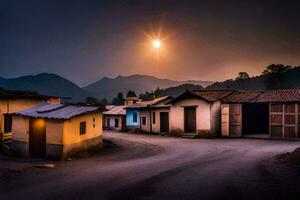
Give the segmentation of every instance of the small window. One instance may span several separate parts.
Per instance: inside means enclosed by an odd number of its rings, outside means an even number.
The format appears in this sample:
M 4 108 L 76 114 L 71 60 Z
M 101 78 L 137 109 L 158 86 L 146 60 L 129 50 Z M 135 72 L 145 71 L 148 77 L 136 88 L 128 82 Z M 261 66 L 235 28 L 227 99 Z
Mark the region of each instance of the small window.
M 133 115 L 133 122 L 136 123 L 137 121 L 137 112 L 134 112 Z
M 157 123 L 156 122 L 156 119 L 155 112 L 153 112 L 153 124 Z
M 119 119 L 115 119 L 115 128 L 118 128 L 119 126 Z
M 10 114 L 4 114 L 4 133 L 8 133 L 12 131 L 12 115 Z
M 86 122 L 80 122 L 80 135 L 86 134 Z
M 142 124 L 145 125 L 146 125 L 146 117 L 142 117 Z
M 95 122 L 95 118 L 93 118 L 93 122 Z
M 107 118 L 107 127 L 110 127 L 110 120 L 111 119 Z

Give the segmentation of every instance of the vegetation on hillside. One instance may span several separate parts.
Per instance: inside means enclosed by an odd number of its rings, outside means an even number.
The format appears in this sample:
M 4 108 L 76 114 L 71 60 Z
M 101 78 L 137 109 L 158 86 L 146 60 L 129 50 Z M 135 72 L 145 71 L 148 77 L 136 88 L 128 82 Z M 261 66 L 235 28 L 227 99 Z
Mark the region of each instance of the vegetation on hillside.
M 195 90 L 203 89 L 203 87 L 199 85 L 189 84 L 183 84 L 181 85 L 164 89 L 157 88 L 156 90 L 148 92 L 142 93 L 139 97 L 144 100 L 151 100 L 155 98 L 157 98 L 163 96 L 168 96 L 175 97 L 179 95 L 185 91 L 188 90 L 192 91 Z
M 223 82 L 217 82 L 208 87 L 208 89 L 230 89 L 253 90 L 262 90 L 279 89 L 296 88 L 300 88 L 300 66 L 293 67 L 288 65 L 276 64 L 272 64 L 267 66 L 265 70 L 258 76 L 254 77 L 250 77 L 247 72 L 240 72 L 238 76 L 235 80 L 231 79 Z

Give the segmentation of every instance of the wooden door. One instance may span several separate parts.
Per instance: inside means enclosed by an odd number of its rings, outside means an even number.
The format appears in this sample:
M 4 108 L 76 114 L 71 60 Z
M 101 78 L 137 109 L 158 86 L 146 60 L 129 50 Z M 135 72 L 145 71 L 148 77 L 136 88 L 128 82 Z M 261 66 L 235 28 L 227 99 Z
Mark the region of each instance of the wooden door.
M 169 133 L 169 113 L 167 112 L 160 112 L 160 132 L 163 133 Z
M 229 104 L 229 136 L 237 137 L 241 137 L 242 135 L 242 105 L 240 104 Z
M 196 107 L 185 107 L 184 110 L 184 122 L 185 132 L 188 133 L 196 133 Z
M 45 120 L 43 119 L 30 119 L 29 130 L 29 153 L 30 157 L 35 158 L 44 158 L 46 155 L 46 131 Z

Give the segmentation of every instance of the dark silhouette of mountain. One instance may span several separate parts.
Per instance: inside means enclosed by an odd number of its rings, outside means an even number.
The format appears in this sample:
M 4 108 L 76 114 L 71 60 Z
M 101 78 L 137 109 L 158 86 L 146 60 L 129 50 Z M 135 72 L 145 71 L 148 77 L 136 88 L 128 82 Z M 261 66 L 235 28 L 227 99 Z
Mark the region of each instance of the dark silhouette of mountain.
M 130 90 L 132 90 L 139 94 L 149 91 L 155 90 L 157 88 L 167 88 L 177 86 L 181 84 L 190 83 L 203 86 L 205 87 L 213 83 L 208 81 L 177 81 L 166 79 L 160 79 L 153 76 L 144 75 L 140 75 L 136 74 L 137 75 L 125 76 L 119 76 L 115 78 L 108 78 L 106 77 L 98 81 L 83 88 L 88 91 L 93 92 L 97 98 L 101 98 L 105 97 L 111 99 L 116 96 L 117 92 L 121 92 L 125 95 Z
M 177 86 L 171 87 L 164 89 L 156 89 L 155 91 L 151 91 L 140 94 L 140 98 L 144 100 L 150 100 L 154 99 L 154 97 L 162 96 L 166 96 L 177 97 L 178 96 L 187 90 L 191 90 L 190 91 L 203 89 L 203 87 L 199 85 L 189 84 L 183 84 Z
M 158 87 L 163 88 L 167 88 L 171 86 L 175 86 L 180 84 L 182 82 L 165 79 L 159 79 L 152 76 L 136 75 L 125 77 L 119 76 L 114 79 L 104 78 L 97 82 L 83 89 L 78 86 L 72 82 L 60 76 L 55 74 L 45 73 L 41 73 L 41 74 L 17 77 L 17 78 L 0 78 L 0 87 L 10 90 L 35 91 L 45 95 L 50 95 L 64 97 L 68 97 L 72 99 L 65 99 L 64 102 L 83 102 L 88 97 L 95 97 L 99 99 L 106 98 L 109 100 L 111 100 L 116 96 L 118 92 L 122 92 L 125 96 L 129 90 L 132 90 L 139 94 L 143 92 L 148 91 L 154 90 Z M 201 83 L 207 85 L 212 82 L 204 81 L 185 81 L 188 82 Z
M 296 67 L 286 71 L 286 72 L 263 75 L 243 80 L 229 80 L 222 82 L 217 82 L 207 87 L 209 89 L 230 89 L 251 90 L 262 90 L 279 89 L 296 88 L 300 88 L 300 67 Z
M 183 93 L 187 90 L 191 91 L 196 90 L 202 89 L 204 88 L 200 85 L 188 84 L 184 84 L 177 86 L 164 89 L 161 91 L 161 95 L 163 96 L 167 96 L 176 97 Z
M 73 102 L 84 101 L 86 97 L 91 95 L 89 93 L 83 90 L 78 86 L 72 82 L 62 77 L 55 74 L 41 73 L 41 74 L 25 76 L 14 78 L 7 79 L 5 78 L 0 78 L 0 87 L 10 90 L 36 91 L 41 94 L 48 95 L 58 96 L 63 97 L 68 97 L 72 99 L 63 100 L 65 101 Z

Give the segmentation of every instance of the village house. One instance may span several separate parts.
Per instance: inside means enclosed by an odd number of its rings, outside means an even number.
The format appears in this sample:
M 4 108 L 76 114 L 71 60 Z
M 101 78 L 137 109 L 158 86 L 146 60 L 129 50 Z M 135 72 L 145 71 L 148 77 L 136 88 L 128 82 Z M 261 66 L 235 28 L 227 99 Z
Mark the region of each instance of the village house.
M 191 91 L 187 91 L 175 98 L 169 102 L 170 106 L 170 134 L 175 136 L 192 137 L 217 137 L 221 135 L 221 100 L 225 97 L 233 93 L 233 90 L 204 90 Z
M 106 106 L 106 108 L 107 111 L 103 112 L 103 127 L 107 129 L 112 129 L 120 131 L 125 131 L 126 129 L 126 113 L 125 106 L 119 106 L 110 105 Z
M 300 138 L 300 89 L 287 89 L 283 90 L 255 91 L 246 92 L 244 91 L 236 91 L 222 100 L 222 136 L 233 137 L 249 137 L 272 138 Z
M 95 106 L 75 105 L 47 104 L 43 104 L 32 108 L 16 112 L 13 115 L 12 138 L 11 148 L 13 149 L 21 155 L 26 157 L 39 158 L 61 158 L 71 152 L 77 150 L 79 150 L 95 146 L 102 146 L 102 113 L 104 107 Z
M 137 109 L 140 117 L 140 128 L 139 126 L 140 131 L 150 133 L 154 133 L 159 134 L 157 133 L 168 134 L 169 132 L 169 117 L 170 105 L 167 105 L 168 101 L 170 101 L 171 97 L 167 96 L 163 97 L 159 97 L 149 101 L 144 101 L 136 103 L 126 108 L 129 109 Z
M 0 139 L 2 134 L 10 134 L 12 129 L 12 116 L 11 114 L 15 112 L 33 107 L 42 103 L 46 103 L 59 104 L 60 102 L 60 98 L 52 96 L 49 96 L 41 95 L 35 92 L 23 91 L 19 91 L 7 90 L 0 88 Z

